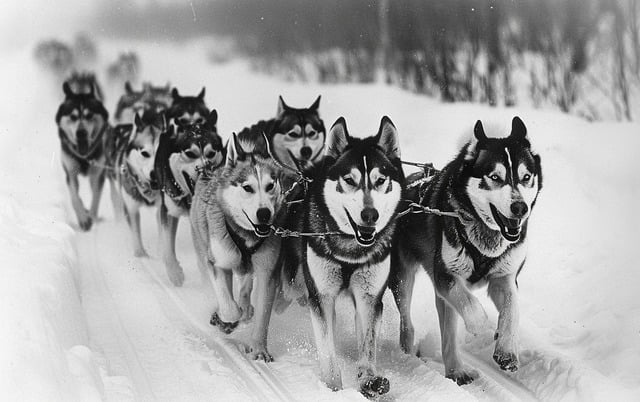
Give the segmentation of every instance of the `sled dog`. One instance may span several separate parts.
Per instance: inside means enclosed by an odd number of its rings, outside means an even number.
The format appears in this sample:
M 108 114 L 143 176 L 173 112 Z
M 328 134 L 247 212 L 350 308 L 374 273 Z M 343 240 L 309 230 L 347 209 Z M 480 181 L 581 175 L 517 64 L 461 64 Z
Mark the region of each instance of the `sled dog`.
M 254 311 L 251 301 L 251 296 L 254 274 L 256 278 L 256 319 L 248 352 L 251 357 L 269 362 L 273 359 L 267 348 L 267 334 L 277 282 L 280 277 L 280 257 L 281 239 L 272 234 L 272 225 L 280 225 L 284 210 L 280 184 L 283 173 L 279 166 L 267 155 L 262 154 L 261 150 L 267 148 L 263 138 L 255 141 L 239 138 L 234 135 L 228 142 L 226 162 L 224 167 L 215 171 L 212 175 L 202 175 L 198 180 L 190 214 L 193 240 L 198 260 L 198 264 L 204 277 L 208 276 L 213 286 L 214 305 L 211 323 L 225 333 L 231 333 L 241 321 L 246 321 L 252 318 Z M 234 298 L 231 283 L 235 274 L 241 283 L 237 303 Z
M 400 162 L 400 152 L 397 130 L 389 118 L 382 118 L 377 135 L 362 139 L 350 137 L 343 117 L 337 120 L 329 131 L 323 160 L 314 176 L 304 203 L 297 206 L 302 212 L 290 213 L 288 226 L 295 227 L 297 231 L 308 233 L 332 233 L 322 237 L 304 237 L 287 242 L 286 271 L 292 271 L 301 264 L 306 284 L 322 379 L 333 390 L 342 389 L 342 379 L 335 352 L 335 300 L 341 292 L 351 297 L 355 304 L 355 317 L 358 352 L 357 375 L 360 392 L 369 398 L 389 392 L 389 381 L 376 373 L 376 339 L 382 308 L 382 297 L 386 287 L 390 268 L 385 259 L 389 254 L 396 225 L 396 218 L 405 181 Z
M 216 109 L 205 115 L 207 122 L 200 124 L 192 124 L 182 125 L 170 124 L 168 130 L 161 135 L 155 160 L 155 171 L 162 193 L 159 214 L 161 245 L 163 260 L 170 280 L 176 286 L 181 286 L 184 280 L 184 273 L 176 257 L 175 244 L 176 231 L 180 217 L 188 214 L 191 204 L 198 172 L 204 169 L 211 170 L 224 164 L 224 151 L 222 140 L 217 132 L 217 114 Z
M 181 96 L 176 87 L 171 91 L 172 103 L 167 112 L 167 117 L 170 121 L 183 126 L 189 124 L 203 124 L 207 118 L 209 111 L 204 101 L 205 93 L 205 88 L 203 87 L 199 94 L 195 96 Z
M 105 136 L 109 135 L 108 114 L 102 103 L 95 97 L 94 86 L 90 86 L 87 93 L 75 94 L 66 81 L 62 86 L 65 98 L 59 107 L 55 119 L 61 144 L 61 158 L 66 177 L 66 181 L 70 192 L 72 206 L 76 215 L 81 230 L 89 230 L 97 215 L 105 177 L 104 167 L 105 160 L 103 143 Z M 92 193 L 92 199 L 90 209 L 86 209 L 78 193 L 78 175 L 88 176 Z
M 134 255 L 139 258 L 148 256 L 142 244 L 140 222 L 140 207 L 145 206 L 149 207 L 157 205 L 160 198 L 160 194 L 157 176 L 154 170 L 156 152 L 158 148 L 160 135 L 165 129 L 165 120 L 164 115 L 158 114 L 151 110 L 147 110 L 141 115 L 136 113 L 133 125 L 119 126 L 117 131 L 120 142 L 118 156 L 114 165 L 118 190 L 123 203 L 124 213 L 132 232 L 133 238 Z
M 391 263 L 394 268 L 389 283 L 401 316 L 400 341 L 402 347 L 408 354 L 413 344 L 413 327 L 410 315 L 411 298 L 417 266 L 421 264 L 430 277 L 435 288 L 437 309 L 440 325 L 442 353 L 446 376 L 459 384 L 471 383 L 478 374 L 465 368 L 459 358 L 456 333 L 458 314 L 462 317 L 467 331 L 478 335 L 486 326 L 487 315 L 478 300 L 471 294 L 471 289 L 488 284 L 488 292 L 499 313 L 493 358 L 502 370 L 516 371 L 518 367 L 517 331 L 519 316 L 517 292 L 517 277 L 524 265 L 527 247 L 527 222 L 542 185 L 540 157 L 532 151 L 526 127 L 520 118 L 514 116 L 510 136 L 503 138 L 488 138 L 480 121 L 476 123 L 472 138 L 461 150 L 458 155 L 426 184 L 412 188 L 407 196 L 412 202 L 442 211 L 455 211 L 460 218 L 427 214 L 407 214 L 399 220 L 397 236 L 391 257 Z
M 250 127 L 244 129 L 239 133 L 240 137 L 256 138 L 266 134 L 276 158 L 281 162 L 297 168 L 302 171 L 310 169 L 316 162 L 322 158 L 325 139 L 325 128 L 324 123 L 319 114 L 320 95 L 309 108 L 294 108 L 287 105 L 280 95 L 278 102 L 277 114 L 275 118 L 267 120 L 262 120 Z

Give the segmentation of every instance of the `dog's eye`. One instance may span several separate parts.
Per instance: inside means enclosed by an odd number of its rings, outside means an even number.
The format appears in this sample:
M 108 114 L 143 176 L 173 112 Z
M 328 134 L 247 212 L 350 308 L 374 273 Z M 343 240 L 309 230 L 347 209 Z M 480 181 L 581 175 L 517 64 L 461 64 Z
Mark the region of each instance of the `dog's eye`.
M 490 176 L 490 179 L 494 181 L 499 182 L 501 181 L 501 178 L 496 174 L 494 174 Z
M 347 176 L 343 177 L 343 179 L 348 185 L 353 186 L 354 186 L 355 188 L 356 184 L 354 180 L 351 176 Z
M 244 191 L 248 193 L 252 193 L 254 192 L 253 188 L 250 185 L 246 184 L 248 185 L 243 185 L 242 187 Z
M 87 120 L 89 120 L 93 118 L 93 114 L 91 113 L 87 113 L 84 115 L 84 119 Z
M 69 117 L 72 122 L 76 122 L 78 120 L 78 116 L 74 115 L 70 115 L 70 117 Z
M 196 159 L 197 157 L 197 155 L 192 151 L 188 150 L 183 153 L 189 158 L 192 159 Z
M 301 135 L 295 131 L 293 130 L 289 132 L 288 131 L 287 135 L 293 138 L 300 138 Z
M 216 153 L 215 151 L 211 151 L 207 152 L 205 156 L 207 159 L 211 159 L 215 157 Z
M 308 132 L 307 135 L 310 138 L 315 138 L 318 134 L 319 133 L 314 130 L 312 130 Z
M 199 118 L 195 120 L 196 125 L 197 124 L 201 124 L 204 123 L 204 119 L 203 118 Z
M 185 118 L 180 118 L 178 121 L 179 124 L 182 125 L 188 125 L 190 123 L 189 119 Z
M 140 153 L 144 158 L 148 158 L 152 156 L 151 155 L 148 151 L 144 150 L 143 149 Z
M 375 185 L 377 187 L 382 186 L 386 181 L 387 178 L 385 177 L 380 177 L 376 180 Z
M 529 174 L 525 174 L 522 179 L 523 182 L 527 182 L 531 179 L 531 175 Z
M 265 188 L 267 192 L 272 192 L 275 187 L 273 182 L 271 183 L 270 183 L 265 187 L 267 188 Z

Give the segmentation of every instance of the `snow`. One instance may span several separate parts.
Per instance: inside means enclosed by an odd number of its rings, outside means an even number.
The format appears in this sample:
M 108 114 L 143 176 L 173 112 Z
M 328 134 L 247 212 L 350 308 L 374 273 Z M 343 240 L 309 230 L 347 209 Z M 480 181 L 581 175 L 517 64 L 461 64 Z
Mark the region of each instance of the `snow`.
M 196 93 L 205 84 L 208 104 L 219 112 L 219 130 L 225 136 L 251 123 L 274 115 L 279 94 L 292 106 L 307 106 L 321 93 L 321 111 L 327 127 L 343 115 L 351 133 L 360 137 L 374 133 L 383 114 L 390 116 L 399 130 L 404 160 L 431 161 L 440 167 L 451 159 L 477 119 L 507 126 L 516 114 L 528 125 L 531 140 L 543 159 L 544 187 L 531 219 L 529 259 L 519 279 L 521 307 L 521 368 L 515 374 L 500 372 L 491 359 L 493 339 L 490 333 L 464 339 L 465 362 L 482 373 L 473 385 L 461 387 L 444 378 L 432 287 L 424 273 L 418 275 L 412 311 L 421 358 L 402 354 L 398 346 L 398 318 L 392 298 L 387 293 L 378 350 L 378 369 L 391 380 L 391 392 L 382 400 L 637 400 L 640 396 L 640 302 L 636 291 L 640 276 L 634 251 L 638 244 L 640 221 L 634 209 L 640 188 L 639 163 L 635 155 L 640 143 L 638 123 L 591 123 L 561 113 L 520 108 L 504 109 L 472 104 L 445 104 L 384 85 L 324 85 L 287 83 L 254 73 L 241 59 L 215 65 L 206 61 L 216 42 L 202 40 L 179 44 L 99 41 L 101 55 L 99 75 L 120 50 L 137 49 L 143 65 L 142 77 L 160 84 L 170 80 L 183 94 Z M 181 221 L 177 242 L 178 257 L 185 269 L 186 281 L 182 288 L 171 287 L 159 258 L 154 210 L 143 211 L 143 239 L 152 258 L 133 258 L 127 226 L 114 220 L 107 187 L 101 207 L 102 220 L 88 233 L 79 233 L 69 202 L 59 158 L 59 146 L 53 117 L 61 96 L 59 84 L 32 63 L 30 49 L 6 51 L 0 69 L 2 106 L 0 113 L 0 257 L 4 278 L 0 283 L 0 396 L 12 400 L 363 400 L 355 389 L 356 352 L 352 309 L 345 299 L 338 304 L 339 345 L 345 390 L 331 393 L 319 380 L 313 336 L 307 310 L 293 305 L 282 315 L 273 315 L 268 344 L 276 361 L 267 365 L 246 360 L 240 350 L 249 337 L 250 325 L 241 326 L 232 336 L 222 336 L 208 325 L 209 305 L 207 289 L 200 281 L 186 220 Z M 108 110 L 113 110 L 120 88 L 106 87 Z M 495 325 L 497 313 L 484 294 L 481 299 Z

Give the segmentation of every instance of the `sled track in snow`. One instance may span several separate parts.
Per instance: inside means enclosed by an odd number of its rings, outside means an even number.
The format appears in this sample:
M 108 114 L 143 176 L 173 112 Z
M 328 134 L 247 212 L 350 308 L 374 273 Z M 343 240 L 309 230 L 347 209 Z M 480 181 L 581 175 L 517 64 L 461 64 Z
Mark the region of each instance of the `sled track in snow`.
M 164 283 L 147 261 L 140 261 L 146 272 L 153 280 L 184 318 L 183 322 L 196 334 L 205 340 L 205 344 L 219 355 L 233 372 L 246 383 L 248 389 L 259 400 L 265 400 L 264 387 L 271 391 L 278 401 L 296 401 L 287 388 L 276 376 L 266 363 L 252 361 L 248 359 L 237 349 L 228 345 L 213 334 L 210 326 L 201 322 L 189 312 L 188 308 L 172 288 Z M 259 384 L 261 381 L 264 385 Z

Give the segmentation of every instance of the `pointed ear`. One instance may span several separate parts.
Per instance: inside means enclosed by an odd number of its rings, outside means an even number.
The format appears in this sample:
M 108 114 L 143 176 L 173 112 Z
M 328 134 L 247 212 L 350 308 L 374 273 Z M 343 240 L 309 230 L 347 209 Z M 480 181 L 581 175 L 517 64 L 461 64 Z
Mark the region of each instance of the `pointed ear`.
M 486 135 L 481 121 L 479 119 L 474 126 L 474 133 L 469 144 L 468 145 L 465 157 L 465 160 L 475 160 L 476 156 L 477 156 L 478 146 L 484 142 L 488 139 Z
M 317 111 L 319 108 L 321 97 L 321 95 L 319 95 L 312 105 L 308 108 L 313 111 Z
M 211 126 L 215 126 L 217 123 L 218 115 L 216 110 L 214 109 L 212 109 L 207 118 L 207 124 Z
M 137 128 L 142 127 L 143 124 L 142 119 L 139 113 L 136 113 L 134 119 L 134 123 Z
M 128 81 L 126 81 L 124 85 L 124 88 L 127 95 L 131 95 L 133 93 L 133 89 L 130 82 Z
M 235 166 L 236 162 L 245 158 L 246 155 L 240 144 L 238 139 L 236 133 L 233 133 L 231 138 L 227 141 L 226 152 L 227 156 L 225 166 L 230 167 Z
M 522 120 L 517 116 L 515 116 L 512 121 L 512 129 L 509 137 L 518 141 L 523 140 L 528 140 L 527 133 L 527 129 Z
M 290 108 L 289 107 L 284 101 L 281 95 L 278 99 L 277 113 L 277 117 L 279 117 Z
M 376 137 L 378 144 L 384 151 L 387 156 L 391 159 L 398 159 L 401 157 L 399 140 L 397 130 L 388 116 L 384 116 L 381 121 L 378 133 L 377 133 Z
M 201 99 L 202 100 L 203 100 L 205 96 L 206 89 L 207 88 L 203 87 L 200 92 L 197 96 L 197 98 Z
M 344 152 L 345 148 L 349 145 L 350 139 L 344 117 L 340 117 L 333 125 L 330 130 L 326 142 L 326 147 L 325 156 L 329 156 L 337 159 Z
M 171 92 L 172 97 L 174 101 L 180 99 L 181 97 L 177 89 L 177 88 L 174 87 Z
M 63 84 L 63 91 L 66 97 L 70 97 L 74 95 L 75 95 L 71 89 L 68 83 L 68 82 L 65 81 Z

